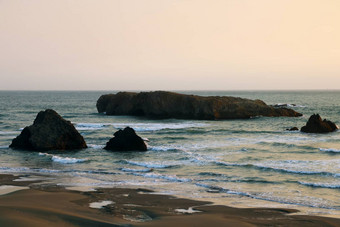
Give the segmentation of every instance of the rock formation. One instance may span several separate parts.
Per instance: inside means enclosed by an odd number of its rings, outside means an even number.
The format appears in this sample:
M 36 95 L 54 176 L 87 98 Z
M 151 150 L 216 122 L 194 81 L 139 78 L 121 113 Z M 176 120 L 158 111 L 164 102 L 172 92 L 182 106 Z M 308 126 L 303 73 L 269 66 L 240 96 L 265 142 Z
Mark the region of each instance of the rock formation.
M 108 115 L 123 115 L 144 116 L 150 118 L 162 118 L 192 119 L 205 120 L 230 119 L 243 119 L 258 116 L 265 116 L 276 117 L 280 116 L 295 117 L 303 115 L 291 109 L 283 108 L 276 108 L 266 105 L 262 100 L 253 100 L 234 97 L 229 97 L 211 96 L 207 97 L 194 95 L 187 95 L 163 91 L 156 91 L 154 92 L 142 92 L 138 93 L 128 92 L 120 92 L 116 94 L 112 94 L 102 95 L 97 102 L 97 109 L 100 114 L 104 112 Z
M 301 129 L 302 132 L 311 133 L 325 133 L 332 132 L 338 129 L 337 125 L 334 123 L 325 119 L 323 121 L 319 114 L 312 114 L 305 126 L 304 125 Z
M 34 121 L 33 125 L 26 127 L 22 130 L 21 134 L 14 139 L 13 140 L 10 146 L 11 148 L 18 149 L 39 151 L 56 150 L 70 150 L 86 148 L 87 146 L 83 138 L 71 123 L 62 118 L 58 113 L 51 109 L 47 109 L 47 110 L 39 112 L 35 120 Z
M 142 138 L 138 136 L 132 128 L 128 127 L 127 127 L 122 130 L 120 130 L 114 133 L 114 137 L 109 140 L 104 148 L 104 149 L 108 150 L 117 151 L 146 151 L 147 147 L 145 143 Z

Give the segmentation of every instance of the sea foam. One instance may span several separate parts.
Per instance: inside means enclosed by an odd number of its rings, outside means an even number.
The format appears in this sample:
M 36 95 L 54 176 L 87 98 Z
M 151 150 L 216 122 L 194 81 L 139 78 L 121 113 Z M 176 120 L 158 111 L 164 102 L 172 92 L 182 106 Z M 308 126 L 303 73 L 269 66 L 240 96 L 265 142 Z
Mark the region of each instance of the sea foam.
M 327 188 L 336 189 L 340 188 L 340 183 L 335 183 L 337 184 L 332 183 L 328 183 L 312 182 L 304 182 L 300 181 L 297 183 L 307 186 L 321 188 Z
M 178 166 L 177 164 L 165 164 L 161 163 L 145 162 L 138 162 L 134 161 L 122 160 L 121 162 L 124 164 L 128 164 L 132 165 L 145 167 L 150 168 L 162 169 L 166 168 L 170 168 Z
M 205 127 L 209 125 L 205 123 L 186 122 L 184 123 L 76 123 L 75 126 L 77 130 L 100 130 L 106 127 L 111 126 L 115 128 L 120 129 L 127 127 L 132 127 L 135 131 L 139 132 L 148 131 L 156 131 L 168 129 L 179 129 L 192 128 Z
M 193 181 L 191 179 L 178 177 L 175 175 L 164 175 L 156 173 L 144 173 L 146 174 L 140 173 L 133 173 L 133 175 L 138 176 L 147 177 L 145 178 L 161 179 L 172 182 L 189 182 Z
M 89 159 L 80 159 L 67 157 L 63 157 L 55 155 L 53 155 L 46 153 L 39 153 L 39 155 L 44 156 L 52 157 L 51 158 L 52 161 L 64 164 L 71 164 L 83 162 L 87 161 Z
M 86 145 L 90 148 L 97 149 L 102 149 L 106 146 L 104 145 L 100 145 L 92 144 L 88 144 Z
M 89 204 L 89 207 L 92 208 L 99 209 L 104 208 L 102 207 L 115 203 L 112 201 L 102 201 L 98 202 L 93 202 Z
M 340 149 L 336 149 L 328 148 L 330 149 L 323 148 L 319 148 L 320 151 L 327 152 L 336 153 L 340 153 Z
M 88 160 L 86 159 L 80 159 L 74 158 L 64 157 L 56 156 L 52 156 L 52 161 L 61 163 L 66 164 L 70 164 L 84 162 Z
M 15 135 L 20 133 L 20 131 L 0 131 L 0 135 Z
M 326 171 L 327 170 L 323 171 L 321 169 L 317 170 L 308 170 L 307 165 L 307 164 L 312 165 L 313 163 L 306 162 L 298 160 L 287 160 L 287 161 L 267 163 L 266 162 L 260 163 L 230 163 L 222 161 L 215 161 L 215 164 L 225 166 L 233 166 L 238 167 L 236 166 L 247 168 L 252 168 L 261 170 L 266 171 L 272 171 L 286 173 L 298 174 L 307 175 L 324 175 L 328 176 L 339 177 L 340 175 L 340 174 L 330 172 Z M 316 160 L 315 164 L 320 164 L 320 160 L 319 163 Z M 330 164 L 326 162 L 322 164 L 325 165 Z
M 76 123 L 75 125 L 76 129 L 81 131 L 82 130 L 99 130 L 107 126 L 107 124 L 101 123 Z
M 307 106 L 294 104 L 282 103 L 278 103 L 273 106 L 278 107 L 282 107 L 295 108 L 293 107 L 298 108 L 304 108 Z
M 168 129 L 180 129 L 189 128 L 204 127 L 208 125 L 209 124 L 201 123 L 134 123 L 130 124 L 118 123 L 116 124 L 111 124 L 116 128 L 123 128 L 128 126 L 133 128 L 136 131 L 156 131 Z
M 126 172 L 150 172 L 153 170 L 149 168 L 143 169 L 138 169 L 124 168 L 120 168 L 121 171 Z

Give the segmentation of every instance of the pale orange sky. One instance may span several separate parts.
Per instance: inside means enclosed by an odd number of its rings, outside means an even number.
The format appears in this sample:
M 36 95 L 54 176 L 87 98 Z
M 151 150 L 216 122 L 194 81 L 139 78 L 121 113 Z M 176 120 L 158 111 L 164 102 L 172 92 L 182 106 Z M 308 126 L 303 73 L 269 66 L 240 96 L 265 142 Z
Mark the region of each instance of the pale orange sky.
M 226 90 L 311 89 L 340 89 L 340 0 L 178 0 L 28 0 L 0 0 L 0 90 L 136 90 L 211 90 L 215 89 Z

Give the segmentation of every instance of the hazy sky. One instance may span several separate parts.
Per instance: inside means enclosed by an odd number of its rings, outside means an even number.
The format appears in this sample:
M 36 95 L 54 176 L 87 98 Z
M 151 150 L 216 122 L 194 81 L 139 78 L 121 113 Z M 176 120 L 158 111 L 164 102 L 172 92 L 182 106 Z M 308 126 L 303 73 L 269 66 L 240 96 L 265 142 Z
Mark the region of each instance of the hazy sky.
M 0 0 L 0 90 L 134 90 L 174 90 L 217 89 L 221 90 L 254 89 L 340 89 L 340 0 L 334 0 L 106 0 Z

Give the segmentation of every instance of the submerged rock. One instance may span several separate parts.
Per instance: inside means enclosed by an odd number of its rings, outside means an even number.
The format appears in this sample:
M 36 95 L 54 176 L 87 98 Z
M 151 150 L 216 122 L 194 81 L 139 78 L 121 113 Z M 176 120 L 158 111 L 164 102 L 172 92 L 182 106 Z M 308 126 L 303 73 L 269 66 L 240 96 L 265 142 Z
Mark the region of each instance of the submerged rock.
M 157 91 L 153 92 L 142 92 L 138 93 L 128 92 L 120 92 L 116 94 L 112 94 L 102 95 L 97 102 L 97 109 L 99 113 L 105 113 L 108 115 L 124 115 L 143 116 L 151 118 L 166 118 L 189 119 L 209 120 L 222 119 L 243 119 L 258 116 L 269 116 L 276 117 L 280 116 L 295 117 L 303 115 L 291 109 L 283 108 L 275 108 L 266 104 L 260 100 L 252 100 L 235 97 L 217 96 L 211 96 L 207 97 L 194 95 L 188 95 L 171 92 L 161 91 Z
M 325 119 L 323 121 L 319 114 L 313 114 L 309 119 L 305 126 L 304 125 L 301 129 L 302 132 L 311 133 L 325 133 L 332 132 L 338 129 L 338 126 L 334 123 L 330 121 Z
M 109 140 L 104 148 L 104 149 L 108 150 L 117 151 L 146 151 L 147 147 L 143 139 L 137 135 L 133 129 L 129 127 L 127 127 L 122 130 L 120 130 L 114 133 L 114 137 Z
M 293 127 L 289 129 L 285 129 L 288 131 L 298 131 L 300 129 L 296 127 Z
M 83 138 L 75 128 L 71 122 L 66 120 L 61 117 L 58 113 L 51 109 L 47 109 L 47 110 L 39 112 L 35 120 L 34 121 L 33 125 L 26 127 L 22 130 L 21 134 L 14 139 L 9 147 L 16 149 L 31 150 L 39 151 L 56 150 L 69 150 L 86 148 L 87 146 Z

